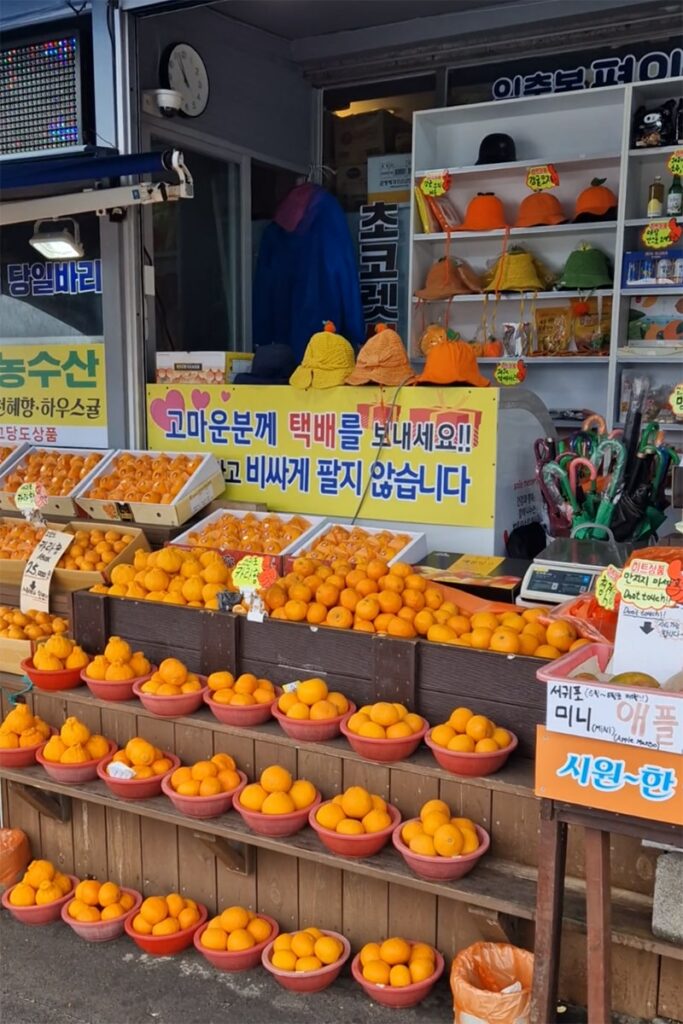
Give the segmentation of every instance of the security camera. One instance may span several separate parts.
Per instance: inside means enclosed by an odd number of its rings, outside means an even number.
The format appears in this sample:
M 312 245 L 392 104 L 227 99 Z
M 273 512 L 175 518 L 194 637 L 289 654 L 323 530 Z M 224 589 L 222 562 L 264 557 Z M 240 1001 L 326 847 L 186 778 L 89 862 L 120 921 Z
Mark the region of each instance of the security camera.
M 181 108 L 182 98 L 179 92 L 175 90 L 167 88 L 148 90 L 143 93 L 143 111 L 148 114 L 160 114 L 165 117 L 172 117 Z

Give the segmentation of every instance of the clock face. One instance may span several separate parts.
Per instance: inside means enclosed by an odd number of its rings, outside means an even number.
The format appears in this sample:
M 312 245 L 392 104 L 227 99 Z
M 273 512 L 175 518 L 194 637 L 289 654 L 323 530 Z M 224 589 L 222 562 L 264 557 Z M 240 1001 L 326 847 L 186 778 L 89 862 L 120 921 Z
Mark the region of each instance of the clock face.
M 173 46 L 168 55 L 166 68 L 169 87 L 181 94 L 181 112 L 190 117 L 199 116 L 207 106 L 209 94 L 209 80 L 206 67 L 199 53 L 187 43 L 180 43 Z

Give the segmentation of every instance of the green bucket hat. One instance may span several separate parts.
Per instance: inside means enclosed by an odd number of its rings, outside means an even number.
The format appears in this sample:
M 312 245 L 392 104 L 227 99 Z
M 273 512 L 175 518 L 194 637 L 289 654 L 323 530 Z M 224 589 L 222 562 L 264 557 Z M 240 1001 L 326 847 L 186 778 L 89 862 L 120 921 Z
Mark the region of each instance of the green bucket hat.
M 569 255 L 557 285 L 559 289 L 588 290 L 612 286 L 613 281 L 608 258 L 604 253 L 586 243 L 583 243 Z

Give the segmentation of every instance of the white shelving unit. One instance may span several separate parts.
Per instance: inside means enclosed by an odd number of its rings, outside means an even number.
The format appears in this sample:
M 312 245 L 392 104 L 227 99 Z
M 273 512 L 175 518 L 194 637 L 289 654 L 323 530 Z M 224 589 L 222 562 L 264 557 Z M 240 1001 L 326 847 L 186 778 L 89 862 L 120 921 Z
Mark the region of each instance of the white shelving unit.
M 640 105 L 652 106 L 683 93 L 683 77 L 647 83 L 418 112 L 414 115 L 413 154 L 414 179 L 447 170 L 451 176 L 450 199 L 464 220 L 467 204 L 479 192 L 494 192 L 502 200 L 510 229 L 509 244 L 521 244 L 553 272 L 561 271 L 570 253 L 584 240 L 607 254 L 614 268 L 613 287 L 591 293 L 612 299 L 610 356 L 533 357 L 527 360 L 527 383 L 551 409 L 579 405 L 603 414 L 611 427 L 618 421 L 621 373 L 631 367 L 647 374 L 655 388 L 683 377 L 683 356 L 661 357 L 622 354 L 619 350 L 628 344 L 629 309 L 632 296 L 683 296 L 683 288 L 657 287 L 626 289 L 621 285 L 623 252 L 641 248 L 640 233 L 648 221 L 644 216 L 648 187 L 656 173 L 661 175 L 667 189 L 671 176 L 665 166 L 670 154 L 683 145 L 639 150 L 631 146 L 633 114 Z M 556 290 L 530 294 L 506 293 L 499 296 L 464 295 L 448 301 L 423 302 L 414 297 L 416 290 L 423 287 L 430 266 L 446 253 L 463 258 L 480 273 L 501 254 L 505 230 L 452 232 L 449 243 L 445 233 L 423 233 L 414 202 L 411 213 L 410 303 L 408 313 L 410 355 L 421 360 L 418 344 L 423 328 L 432 321 L 447 324 L 467 339 L 483 338 L 484 326 L 501 338 L 505 321 L 533 320 L 533 308 L 566 307 L 567 300 L 586 293 Z M 531 165 L 553 163 L 561 180 L 553 195 L 560 201 L 569 222 L 552 227 L 514 228 L 519 202 L 528 195 L 526 172 Z M 573 223 L 576 197 L 595 177 L 607 179 L 606 183 L 618 196 L 617 219 L 612 221 Z M 476 166 L 480 141 L 491 132 L 507 132 L 515 141 L 517 158 L 514 162 Z M 481 359 L 482 371 L 490 376 L 497 359 Z M 671 425 L 671 440 L 679 444 L 681 431 Z

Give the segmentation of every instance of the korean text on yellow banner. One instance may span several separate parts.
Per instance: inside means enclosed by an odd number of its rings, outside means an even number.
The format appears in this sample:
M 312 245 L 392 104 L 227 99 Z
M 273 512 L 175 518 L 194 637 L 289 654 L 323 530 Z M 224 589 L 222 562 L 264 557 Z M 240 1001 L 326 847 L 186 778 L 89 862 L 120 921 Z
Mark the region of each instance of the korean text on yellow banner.
M 53 444 L 68 446 L 107 447 L 107 421 L 104 346 L 101 342 L 66 342 L 57 341 L 43 344 L 0 344 L 0 441 L 12 443 Z
M 498 394 L 496 389 L 406 387 L 394 398 L 394 391 L 370 387 L 299 391 L 290 387 L 212 386 L 203 387 L 148 385 L 148 446 L 154 450 L 200 450 L 212 452 L 222 463 L 229 498 L 265 502 L 272 510 L 370 519 L 491 528 L 494 519 Z

